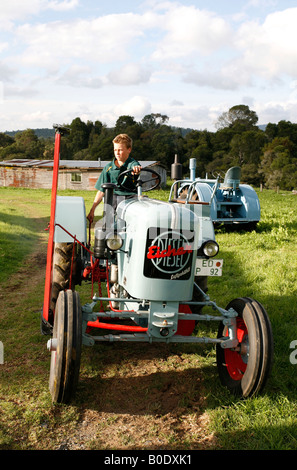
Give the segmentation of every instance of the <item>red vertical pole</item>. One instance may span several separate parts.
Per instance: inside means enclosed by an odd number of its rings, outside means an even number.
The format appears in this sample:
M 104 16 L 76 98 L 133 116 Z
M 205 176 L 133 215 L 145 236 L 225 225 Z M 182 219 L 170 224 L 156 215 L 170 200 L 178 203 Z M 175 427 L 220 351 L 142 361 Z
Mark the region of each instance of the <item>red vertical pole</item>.
M 54 241 L 55 222 L 56 204 L 58 181 L 59 166 L 60 154 L 61 130 L 58 128 L 56 128 L 55 141 L 54 159 L 53 170 L 52 189 L 51 198 L 51 209 L 49 231 L 49 236 L 47 252 L 47 260 L 45 280 L 44 300 L 43 309 L 43 316 L 46 321 L 48 321 L 49 317 L 50 298 L 51 292 L 52 270 L 53 249 Z

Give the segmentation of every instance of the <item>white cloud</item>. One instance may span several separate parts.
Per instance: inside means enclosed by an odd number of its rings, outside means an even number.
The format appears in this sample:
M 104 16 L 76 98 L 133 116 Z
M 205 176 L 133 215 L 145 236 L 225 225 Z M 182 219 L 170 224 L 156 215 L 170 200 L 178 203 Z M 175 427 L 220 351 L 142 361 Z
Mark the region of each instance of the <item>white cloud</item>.
M 228 90 L 230 91 L 240 89 L 241 87 L 251 85 L 250 76 L 251 75 L 243 73 L 239 70 L 237 68 L 234 63 L 230 63 L 219 66 L 216 63 L 216 66 L 211 65 L 202 69 L 202 71 L 197 71 L 194 67 L 193 71 L 190 67 L 183 76 L 183 81 L 186 83 L 192 83 L 200 87 L 207 87 L 211 89 L 224 90 Z
M 192 6 L 176 6 L 168 9 L 164 15 L 162 24 L 166 34 L 162 41 L 158 45 L 153 54 L 153 58 L 160 60 L 182 57 L 197 53 L 204 55 L 210 54 L 222 47 L 227 45 L 231 38 L 231 31 L 229 26 L 226 21 L 213 13 L 204 10 L 200 10 Z
M 1 42 L 0 45 L 0 53 L 1 53 L 6 50 L 7 51 L 9 47 L 9 43 L 7 42 Z
M 79 2 L 79 0 L 66 0 L 62 1 L 56 0 L 50 0 L 46 6 L 46 8 L 51 9 L 57 11 L 67 11 L 72 9 L 78 6 Z
M 21 19 L 24 19 L 39 12 L 43 3 L 43 0 L 12 0 L 8 1 L 1 1 L 1 21 L 17 21 Z
M 274 13 L 267 16 L 264 22 L 254 21 L 243 22 L 239 28 L 233 30 L 232 50 L 230 46 L 225 48 L 225 54 L 211 54 L 204 62 L 201 57 L 196 62 L 192 61 L 189 66 L 185 67 L 185 71 L 182 75 L 185 83 L 192 83 L 200 87 L 207 87 L 220 90 L 237 90 L 249 88 L 256 88 L 260 83 L 262 87 L 266 88 L 284 83 L 284 76 L 295 78 L 297 73 L 297 31 L 296 27 L 297 17 L 297 8 L 292 8 Z
M 94 89 L 101 88 L 104 84 L 104 78 L 93 74 L 91 67 L 87 66 L 82 66 L 74 64 L 66 69 L 61 75 L 57 77 L 56 82 L 58 84 L 62 84 L 63 86 L 92 88 Z
M 59 21 L 50 23 L 43 23 L 35 25 L 27 24 L 21 26 L 17 29 L 17 33 L 20 43 L 24 44 L 21 59 L 23 64 L 49 68 L 78 59 L 84 62 L 89 61 L 93 62 L 95 66 L 99 63 L 108 63 L 118 60 L 122 61 L 128 58 L 131 53 L 129 49 L 143 33 L 138 15 L 128 14 L 109 15 L 89 20 L 85 20 L 81 19 L 67 22 L 63 21 Z
M 33 121 L 42 123 L 44 122 L 47 123 L 52 113 L 48 112 L 35 111 L 35 112 L 28 113 L 23 115 L 23 119 L 24 123 L 28 122 L 29 123 Z
M 215 107 L 204 105 L 199 105 L 195 106 L 187 105 L 182 109 L 179 107 L 169 120 L 169 124 L 173 126 L 181 127 L 190 127 L 196 129 L 206 129 L 213 130 L 215 122 L 224 109 L 219 106 Z M 185 126 L 185 122 L 188 124 Z
M 260 103 L 255 103 L 254 109 L 256 110 L 257 114 L 261 116 L 261 122 L 264 123 L 272 122 L 276 123 L 282 120 L 285 120 L 297 123 L 297 101 L 293 102 L 272 101 L 268 101 L 264 103 L 258 102 Z
M 7 65 L 4 61 L 0 61 L 0 77 L 3 82 L 11 82 L 17 72 L 17 69 L 14 67 Z
M 137 84 L 146 83 L 150 80 L 151 72 L 148 67 L 144 67 L 138 64 L 134 63 L 128 63 L 130 64 L 125 64 L 121 67 L 118 67 L 110 72 L 108 75 L 108 78 L 111 83 L 115 85 L 133 85 Z
M 170 105 L 173 106 L 178 106 L 176 107 L 184 106 L 184 103 L 182 101 L 176 100 L 175 99 L 171 101 Z
M 14 24 L 20 21 L 23 21 L 31 17 L 37 18 L 39 14 L 43 11 L 50 10 L 60 11 L 61 12 L 70 10 L 74 8 L 79 5 L 79 0 L 12 0 L 6 1 L 2 0 L 1 5 L 1 9 L 0 24 L 1 28 L 7 30 L 11 30 Z
M 26 126 L 30 125 L 28 120 L 31 116 L 32 124 L 48 117 L 68 123 L 77 113 L 112 125 L 121 114 L 129 114 L 140 120 L 146 113 L 157 112 L 168 115 L 171 123 L 202 128 L 210 126 L 218 114 L 241 102 L 242 96 L 248 96 L 262 123 L 274 113 L 277 118 L 282 115 L 293 119 L 296 114 L 297 36 L 295 25 L 297 21 L 297 7 L 276 11 L 272 6 L 274 0 L 229 1 L 225 12 L 219 2 L 212 1 L 207 6 L 219 7 L 217 12 L 200 9 L 188 0 L 170 1 L 149 0 L 142 2 L 128 1 L 121 9 L 121 2 L 116 1 L 116 7 L 105 2 L 74 0 L 11 0 L 1 5 L 0 32 L 0 75 L 4 92 L 4 103 L 0 112 L 7 115 L 3 122 L 26 119 Z M 278 5 L 290 5 L 290 0 L 282 0 Z M 35 94 L 39 100 L 30 101 Z
M 37 88 L 33 87 L 35 86 L 27 85 L 22 86 L 20 85 L 7 84 L 4 88 L 4 97 L 7 101 L 10 97 L 18 97 L 24 99 L 31 98 L 35 96 L 39 93 Z
M 242 56 L 238 65 L 244 70 L 250 73 L 257 74 L 267 79 L 273 79 L 284 74 L 291 76 L 296 76 L 297 70 L 297 31 L 296 27 L 297 17 L 297 8 L 291 8 L 283 11 L 279 11 L 268 15 L 263 24 L 255 21 L 246 22 L 240 27 L 237 37 L 237 43 L 242 52 Z
M 2 105 L 4 101 L 4 87 L 3 82 L 0 81 L 0 104 Z
M 128 115 L 135 117 L 136 120 L 142 119 L 146 115 L 151 113 L 151 104 L 147 98 L 142 96 L 135 96 L 123 103 L 119 104 L 114 107 L 115 116 Z

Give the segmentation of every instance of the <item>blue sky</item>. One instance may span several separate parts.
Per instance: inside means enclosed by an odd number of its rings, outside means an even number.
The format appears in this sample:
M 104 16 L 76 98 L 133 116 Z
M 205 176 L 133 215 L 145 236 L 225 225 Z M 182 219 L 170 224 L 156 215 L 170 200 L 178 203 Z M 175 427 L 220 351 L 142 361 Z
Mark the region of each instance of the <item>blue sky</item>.
M 78 115 L 84 122 L 99 120 L 112 127 L 120 115 L 132 115 L 138 122 L 148 113 L 161 113 L 169 116 L 169 124 L 182 127 L 213 130 L 218 117 L 234 105 L 245 104 L 257 113 L 260 124 L 285 120 L 297 123 L 297 5 L 294 0 L 161 0 L 127 1 L 73 0 L 0 0 L 0 131 L 33 128 L 51 127 L 53 123 L 69 123 Z

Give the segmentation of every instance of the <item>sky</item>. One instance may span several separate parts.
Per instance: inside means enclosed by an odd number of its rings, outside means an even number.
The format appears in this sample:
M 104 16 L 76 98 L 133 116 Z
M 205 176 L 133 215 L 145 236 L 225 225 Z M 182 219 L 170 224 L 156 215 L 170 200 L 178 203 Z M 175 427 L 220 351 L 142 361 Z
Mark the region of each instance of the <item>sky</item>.
M 98 120 L 110 127 L 114 126 L 119 116 L 126 115 L 133 116 L 138 123 L 146 114 L 159 113 L 169 116 L 168 125 L 203 130 L 215 131 L 218 117 L 235 105 L 245 104 L 258 115 L 258 124 L 277 123 L 281 120 L 297 122 L 297 8 L 296 0 L 142 0 L 0 0 L 0 132 L 51 127 L 54 123 L 69 124 L 78 116 L 85 122 Z

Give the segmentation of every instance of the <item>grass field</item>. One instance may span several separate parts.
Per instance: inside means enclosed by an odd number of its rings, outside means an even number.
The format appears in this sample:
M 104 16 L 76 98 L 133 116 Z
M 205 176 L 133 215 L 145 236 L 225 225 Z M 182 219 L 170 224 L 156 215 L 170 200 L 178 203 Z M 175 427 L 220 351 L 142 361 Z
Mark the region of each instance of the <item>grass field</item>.
M 220 246 L 220 257 L 224 259 L 223 277 L 209 279 L 209 296 L 224 308 L 231 299 L 241 296 L 253 297 L 262 303 L 269 314 L 273 329 L 275 354 L 272 373 L 263 393 L 259 396 L 245 400 L 234 399 L 219 383 L 215 361 L 215 349 L 211 346 L 173 345 L 152 346 L 112 344 L 83 349 L 80 383 L 76 400 L 71 406 L 52 406 L 48 389 L 49 367 L 49 354 L 46 348 L 47 337 L 40 335 L 39 325 L 43 299 L 46 245 L 48 234 L 45 230 L 49 221 L 50 191 L 0 188 L 0 340 L 4 346 L 4 364 L 0 364 L 0 449 L 148 449 L 164 449 L 293 450 L 297 449 L 297 366 L 291 343 L 297 339 L 297 259 L 296 254 L 297 196 L 287 192 L 266 191 L 259 193 L 262 214 L 256 232 L 227 232 L 223 229 L 217 230 L 217 240 Z M 62 193 L 83 195 L 88 209 L 94 197 L 93 193 Z M 216 335 L 216 330 L 201 324 L 200 336 L 204 328 L 207 334 Z M 153 194 L 166 200 L 168 191 Z

